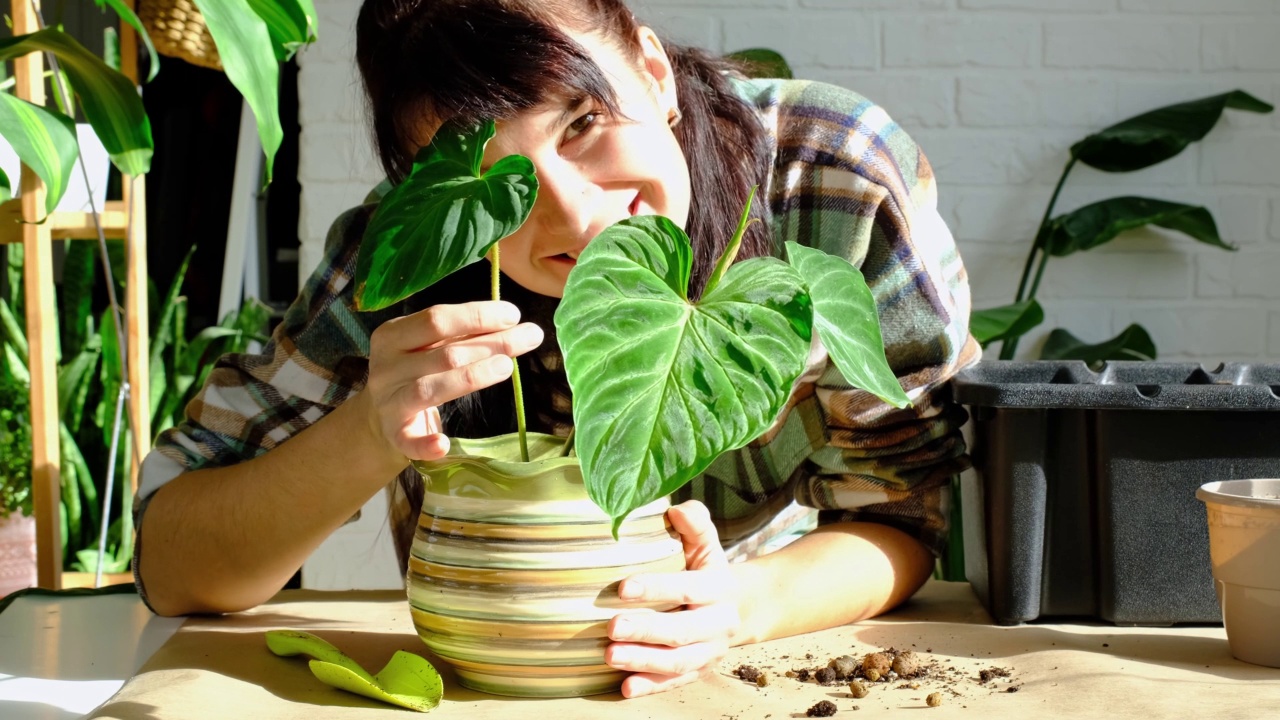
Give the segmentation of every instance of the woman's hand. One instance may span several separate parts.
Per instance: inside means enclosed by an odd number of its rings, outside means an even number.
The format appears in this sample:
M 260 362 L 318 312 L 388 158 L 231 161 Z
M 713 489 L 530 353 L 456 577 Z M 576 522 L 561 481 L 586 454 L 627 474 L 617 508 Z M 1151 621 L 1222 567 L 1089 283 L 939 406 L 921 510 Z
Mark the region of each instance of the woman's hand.
M 413 314 L 389 320 L 374 331 L 370 337 L 369 375 L 363 398 L 372 432 L 397 459 L 436 459 L 448 453 L 449 441 L 443 433 L 437 406 L 507 379 L 512 374 L 513 358 L 540 345 L 544 332 L 532 323 L 519 324 L 520 312 L 509 302 L 482 301 L 456 305 L 437 305 Z
M 606 649 L 605 660 L 610 666 L 635 673 L 624 681 L 621 693 L 626 697 L 634 697 L 667 690 L 692 682 L 713 669 L 732 644 L 740 625 L 739 592 L 736 579 L 730 569 L 708 510 L 701 502 L 691 501 L 669 509 L 668 517 L 683 541 L 687 570 L 679 573 L 634 575 L 620 584 L 619 595 L 624 601 L 667 602 L 685 605 L 684 609 L 666 613 L 642 611 L 620 613 L 609 623 L 609 638 L 614 641 Z

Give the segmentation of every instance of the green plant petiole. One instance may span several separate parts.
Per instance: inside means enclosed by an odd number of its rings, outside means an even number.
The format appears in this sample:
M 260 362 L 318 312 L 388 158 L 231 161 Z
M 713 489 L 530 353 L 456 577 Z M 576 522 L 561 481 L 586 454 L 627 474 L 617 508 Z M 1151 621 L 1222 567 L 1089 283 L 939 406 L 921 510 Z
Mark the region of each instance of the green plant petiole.
M 522 462 L 530 462 L 527 439 L 526 423 L 522 392 L 522 386 L 517 358 L 512 358 L 512 379 L 518 435 Z M 500 253 L 498 244 L 494 244 L 490 251 L 491 279 L 491 294 L 494 301 L 500 300 Z
M 708 295 L 718 284 L 738 254 L 746 230 L 752 223 L 760 221 L 756 219 L 749 219 L 750 211 L 758 186 L 753 186 L 750 191 L 736 231 L 728 246 L 718 261 L 715 268 L 702 293 L 703 297 Z

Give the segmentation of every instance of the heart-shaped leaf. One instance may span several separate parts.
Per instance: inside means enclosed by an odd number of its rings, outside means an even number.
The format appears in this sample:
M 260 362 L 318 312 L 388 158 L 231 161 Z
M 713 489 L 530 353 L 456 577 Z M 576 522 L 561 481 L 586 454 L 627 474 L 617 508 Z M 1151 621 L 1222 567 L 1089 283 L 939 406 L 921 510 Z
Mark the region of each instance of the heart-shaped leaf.
M 506 156 L 481 173 L 484 147 L 495 134 L 494 121 L 487 121 L 477 128 L 461 128 L 447 123 L 418 154 L 409 177 L 390 191 L 379 205 L 362 240 L 357 266 L 357 305 L 363 312 L 381 309 L 407 298 L 454 272 L 483 258 L 494 244 L 521 227 L 535 203 L 538 185 L 531 160 L 519 155 Z
M 80 100 L 81 108 L 118 169 L 126 175 L 141 175 L 149 170 L 154 147 L 148 118 L 134 84 L 122 74 L 112 69 L 68 34 L 54 28 L 46 28 L 35 33 L 0 40 L 0 60 L 8 60 L 35 51 L 53 52 Z
M 1094 363 L 1109 360 L 1147 361 L 1156 359 L 1157 352 L 1155 345 L 1148 332 L 1140 325 L 1132 324 L 1117 336 L 1098 344 L 1088 344 L 1061 328 L 1053 330 L 1046 340 L 1041 355 L 1042 360 L 1082 360 L 1089 363 Z
M 372 675 L 330 643 L 310 633 L 287 630 L 275 630 L 266 632 L 266 640 L 269 650 L 281 657 L 304 655 L 313 658 L 309 664 L 313 674 L 325 684 L 359 695 L 420 712 L 427 712 L 437 707 L 443 695 L 443 683 L 437 671 L 426 659 L 412 653 L 397 651 L 385 667 L 376 675 Z
M 1044 321 L 1044 310 L 1034 298 L 1023 302 L 972 312 L 970 320 L 970 332 L 984 349 L 989 343 L 1020 337 Z
M 860 271 L 845 259 L 788 240 L 786 244 L 788 259 L 807 285 L 809 296 L 813 304 L 814 326 L 836 367 L 848 382 L 854 386 L 872 393 L 887 403 L 899 408 L 906 407 L 910 402 L 886 359 L 876 302 Z
M 1070 148 L 1072 156 L 1090 166 L 1108 172 L 1131 172 L 1151 166 L 1177 155 L 1191 143 L 1201 140 L 1215 125 L 1226 108 L 1266 114 L 1274 110 L 1271 105 L 1237 89 L 1231 92 L 1156 109 L 1128 119 L 1087 137 Z
M 20 159 L 44 181 L 47 191 L 45 213 L 53 212 L 66 190 L 79 151 L 74 121 L 66 116 L 0 91 L 0 134 L 11 146 Z
M 754 440 L 775 421 L 806 363 L 813 316 L 801 281 L 793 268 L 775 258 L 757 258 L 733 264 L 718 285 L 693 305 L 686 299 L 692 253 L 688 239 L 680 228 L 664 217 L 644 216 L 627 219 L 607 229 L 588 244 L 569 276 L 555 322 L 573 395 L 576 444 L 589 496 L 614 519 L 614 533 L 630 511 L 676 490 L 707 468 L 719 455 Z
M 1087 250 L 1109 242 L 1124 232 L 1150 225 L 1154 225 L 1181 232 L 1203 243 L 1229 250 L 1236 249 L 1221 239 L 1212 214 L 1204 207 L 1140 197 L 1118 197 L 1094 203 L 1053 219 L 1039 241 L 1050 254 L 1060 257 Z

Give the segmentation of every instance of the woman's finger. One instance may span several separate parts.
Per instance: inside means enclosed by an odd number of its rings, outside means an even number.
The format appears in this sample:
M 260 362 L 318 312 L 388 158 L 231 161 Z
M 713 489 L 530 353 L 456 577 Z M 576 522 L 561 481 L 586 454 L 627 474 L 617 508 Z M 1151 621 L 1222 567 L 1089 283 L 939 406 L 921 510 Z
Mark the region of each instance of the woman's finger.
M 727 653 L 727 644 L 723 642 L 708 642 L 676 647 L 653 646 L 633 643 L 612 643 L 605 650 L 605 661 L 610 667 L 631 672 L 652 673 L 667 675 L 682 675 L 696 672 L 720 660 Z
M 647 673 L 639 673 L 630 675 L 624 680 L 621 690 L 623 697 L 632 698 L 670 690 L 696 681 L 701 677 L 701 672 L 691 672 L 676 676 Z
M 729 565 L 720 544 L 717 531 L 708 509 L 700 502 L 695 500 L 682 503 L 669 509 L 667 515 L 673 527 L 680 536 L 684 546 L 687 569 L 692 570 Z
M 409 381 L 423 376 L 441 373 L 463 367 L 495 355 L 517 357 L 537 347 L 543 341 L 544 331 L 534 323 L 524 323 L 506 330 L 447 342 L 431 349 L 404 355 L 392 372 L 391 381 Z
M 665 613 L 653 612 L 630 612 L 617 614 L 609 623 L 608 631 L 610 640 L 675 647 L 726 638 L 738 628 L 740 621 L 734 605 L 726 603 L 719 603 L 689 610 Z
M 734 598 L 734 579 L 727 567 L 714 570 L 693 570 L 674 573 L 651 573 L 634 575 L 623 580 L 619 588 L 619 596 L 621 600 L 651 603 L 669 603 L 683 605 L 706 605 Z
M 371 346 L 376 343 L 380 349 L 395 352 L 408 352 L 428 347 L 444 340 L 496 332 L 513 327 L 519 322 L 520 313 L 517 307 L 509 302 L 497 301 L 479 301 L 452 305 L 445 304 L 437 305 L 406 316 L 389 320 L 376 329 L 371 340 Z
M 444 372 L 420 377 L 416 380 L 400 386 L 394 395 L 397 413 L 402 417 L 409 418 L 434 407 L 506 380 L 513 372 L 513 359 L 503 355 L 494 355 L 465 366 Z

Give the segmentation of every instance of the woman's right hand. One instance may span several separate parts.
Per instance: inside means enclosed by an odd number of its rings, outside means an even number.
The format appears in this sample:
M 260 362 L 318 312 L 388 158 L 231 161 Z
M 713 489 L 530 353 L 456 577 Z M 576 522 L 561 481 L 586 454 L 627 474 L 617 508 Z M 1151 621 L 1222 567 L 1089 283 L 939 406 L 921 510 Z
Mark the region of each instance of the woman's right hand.
M 456 305 L 437 305 L 413 314 L 389 320 L 375 330 L 370 339 L 368 383 L 362 393 L 373 433 L 398 459 L 429 460 L 444 456 L 449 448 L 448 438 L 443 434 L 438 407 L 444 403 L 506 380 L 512 374 L 513 358 L 537 347 L 543 341 L 543 330 L 533 323 L 519 323 L 520 313 L 514 304 L 500 301 L 482 301 Z

